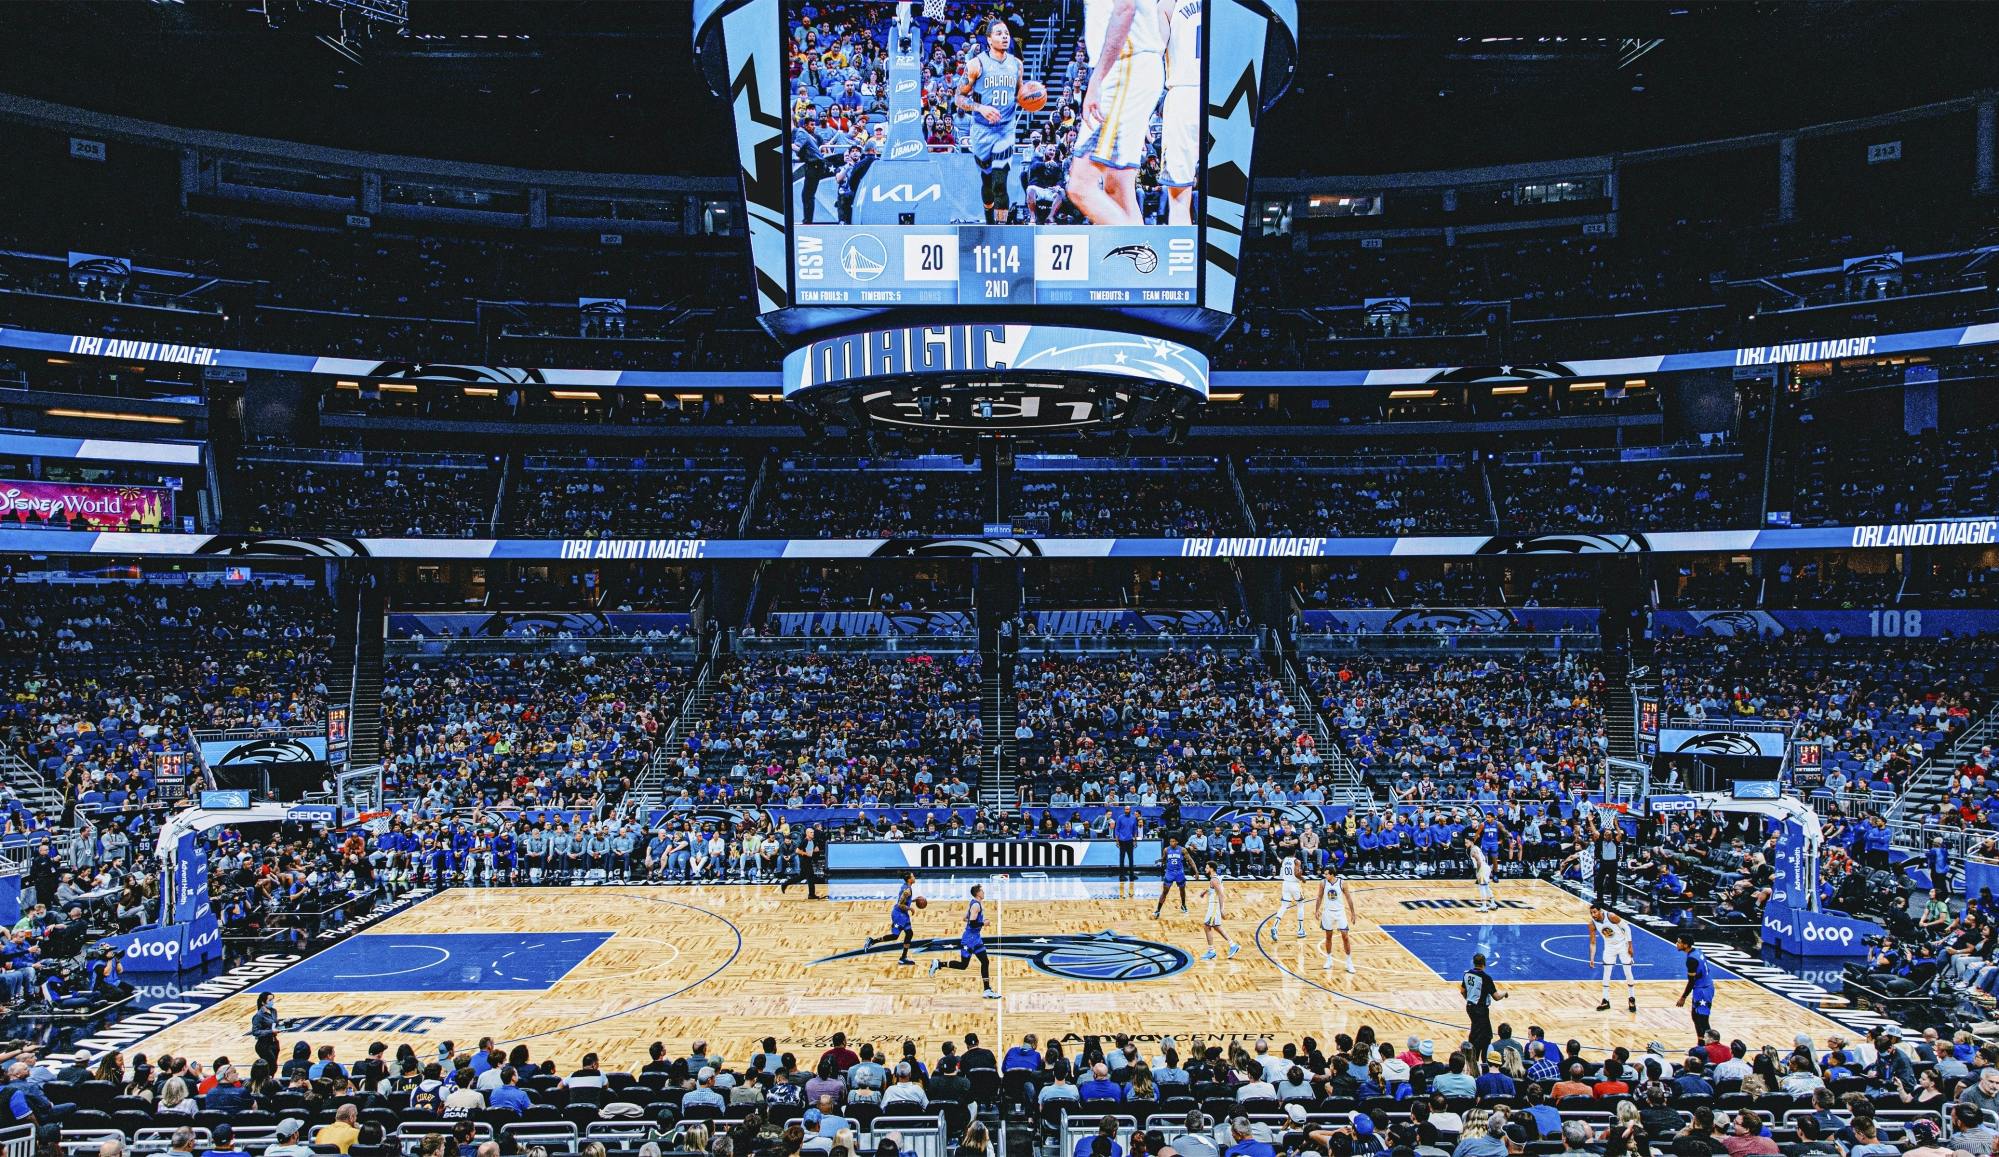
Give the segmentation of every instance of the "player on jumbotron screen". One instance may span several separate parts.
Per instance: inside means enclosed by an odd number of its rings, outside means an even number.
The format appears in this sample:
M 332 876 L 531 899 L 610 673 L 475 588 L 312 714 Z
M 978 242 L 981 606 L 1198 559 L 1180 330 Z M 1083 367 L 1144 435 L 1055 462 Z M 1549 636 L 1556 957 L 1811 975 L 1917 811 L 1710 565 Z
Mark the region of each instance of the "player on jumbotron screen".
M 1138 225 L 1145 223 L 1137 200 L 1137 176 L 1144 164 L 1152 120 L 1165 90 L 1165 24 L 1160 0 L 1085 0 L 1084 42 L 1090 74 L 1081 107 L 1081 131 L 1070 168 L 1066 196 L 1094 224 Z
M 955 153 L 975 161 L 976 169 L 941 169 L 943 182 L 978 181 L 976 200 L 966 187 L 960 202 L 987 223 L 1143 225 L 1193 225 L 1202 136 L 1201 43 L 1205 0 L 1084 0 L 1079 11 L 1043 2 L 1018 2 L 1004 16 L 982 2 L 898 2 L 887 19 L 880 6 L 825 1 L 796 9 L 788 33 L 794 133 L 794 178 L 813 192 L 822 180 L 836 185 L 838 196 L 827 199 L 845 224 L 870 165 L 888 156 L 899 132 L 932 156 Z M 920 81 L 890 82 L 891 54 L 912 51 L 920 63 Z M 1056 45 L 1038 78 L 1022 45 Z M 825 204 L 802 206 L 800 221 L 824 221 Z M 903 104 L 905 83 L 920 92 L 914 108 Z
M 959 110 L 971 114 L 968 144 L 982 175 L 982 198 L 989 223 L 1005 223 L 1011 206 L 1007 188 L 1015 146 L 1022 73 L 1022 60 L 1011 52 L 1012 36 L 1005 19 L 991 18 L 985 28 L 985 51 L 972 55 L 961 74 L 954 103 Z

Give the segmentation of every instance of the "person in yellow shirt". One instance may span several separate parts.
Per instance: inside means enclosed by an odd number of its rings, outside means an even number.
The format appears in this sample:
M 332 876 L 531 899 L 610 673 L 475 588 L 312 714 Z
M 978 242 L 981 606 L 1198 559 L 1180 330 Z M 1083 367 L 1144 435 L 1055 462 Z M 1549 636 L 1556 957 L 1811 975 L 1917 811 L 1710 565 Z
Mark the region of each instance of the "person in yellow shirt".
M 334 1122 L 321 1128 L 313 1138 L 316 1145 L 332 1145 L 345 1155 L 358 1139 L 358 1110 L 354 1104 L 343 1104 L 336 1110 Z

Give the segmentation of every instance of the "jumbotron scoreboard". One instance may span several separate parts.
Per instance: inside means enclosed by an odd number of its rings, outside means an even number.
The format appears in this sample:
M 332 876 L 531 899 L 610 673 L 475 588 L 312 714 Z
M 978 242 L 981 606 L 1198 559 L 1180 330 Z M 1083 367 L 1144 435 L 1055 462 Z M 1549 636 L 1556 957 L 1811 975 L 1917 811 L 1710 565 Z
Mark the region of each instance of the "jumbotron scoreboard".
M 1199 230 L 1191 226 L 1102 227 L 1051 225 L 1029 227 L 964 225 L 892 228 L 836 225 L 800 225 L 793 235 L 795 299 L 800 305 L 1054 305 L 1193 306 L 1199 301 Z
M 731 102 L 741 164 L 760 321 L 786 349 L 785 399 L 830 422 L 1032 429 L 1180 419 L 1208 396 L 1207 348 L 1231 323 L 1256 121 L 1288 84 L 1296 43 L 1297 0 L 1017 0 L 1002 6 L 968 0 L 696 0 L 696 46 L 710 83 Z

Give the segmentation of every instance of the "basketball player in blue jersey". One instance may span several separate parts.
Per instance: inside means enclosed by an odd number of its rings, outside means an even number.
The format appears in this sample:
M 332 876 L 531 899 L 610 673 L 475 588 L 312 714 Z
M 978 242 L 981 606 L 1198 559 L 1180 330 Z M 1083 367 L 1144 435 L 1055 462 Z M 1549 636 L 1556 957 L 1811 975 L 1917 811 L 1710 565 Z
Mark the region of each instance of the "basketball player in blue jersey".
M 1186 886 L 1190 855 L 1180 844 L 1179 836 L 1167 836 L 1166 845 L 1161 852 L 1162 889 L 1155 907 L 1155 919 L 1159 918 L 1167 898 L 1176 886 L 1179 892 L 1180 908 L 1183 913 L 1188 911 Z
M 891 908 L 891 928 L 886 936 L 867 936 L 866 947 L 871 950 L 876 944 L 892 942 L 900 938 L 902 945 L 900 956 L 896 963 L 900 965 L 914 965 L 909 953 L 913 938 L 912 909 L 915 898 L 913 890 L 916 878 L 914 872 L 906 872 L 897 897 Z
M 1716 990 L 1709 964 L 1703 952 L 1695 946 L 1690 936 L 1682 932 L 1676 939 L 1676 946 L 1686 954 L 1685 966 L 1687 983 L 1675 1006 L 1687 1007 L 1691 998 L 1691 1017 L 1696 1033 L 1696 1042 L 1704 1042 L 1711 1025 L 1710 1021 Z
M 972 885 L 967 905 L 964 930 L 961 936 L 960 958 L 954 962 L 933 961 L 930 970 L 932 976 L 940 968 L 963 970 L 969 966 L 970 960 L 976 957 L 980 966 L 984 998 L 999 999 L 1000 995 L 992 986 L 989 959 L 982 936 L 984 922 L 983 907 L 983 885 Z
M 971 56 L 953 102 L 958 109 L 972 114 L 968 144 L 982 175 L 982 194 L 989 224 L 1004 223 L 1010 211 L 1010 194 L 1007 187 L 1011 173 L 1022 71 L 1020 58 L 1010 53 L 1011 31 L 1003 19 L 992 19 L 987 29 L 987 52 Z

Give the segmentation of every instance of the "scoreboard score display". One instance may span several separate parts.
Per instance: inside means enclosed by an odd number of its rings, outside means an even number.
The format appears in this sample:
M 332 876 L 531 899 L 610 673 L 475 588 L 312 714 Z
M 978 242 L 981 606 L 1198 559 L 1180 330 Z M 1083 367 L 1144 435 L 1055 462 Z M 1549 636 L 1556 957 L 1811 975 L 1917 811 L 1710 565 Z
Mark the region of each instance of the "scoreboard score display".
M 974 2 L 880 4 L 843 0 L 785 0 L 787 231 L 793 305 L 838 307 L 1005 305 L 1195 306 L 1201 303 L 1205 0 L 1142 1 L 1128 10 L 1107 0 L 1026 0 L 1002 10 Z
M 1199 299 L 1198 229 L 1169 226 L 1103 227 L 1045 225 L 1031 227 L 960 225 L 885 229 L 877 227 L 814 225 L 794 229 L 795 299 L 800 304 L 849 305 L 1039 304 L 1044 305 L 1192 305 Z

